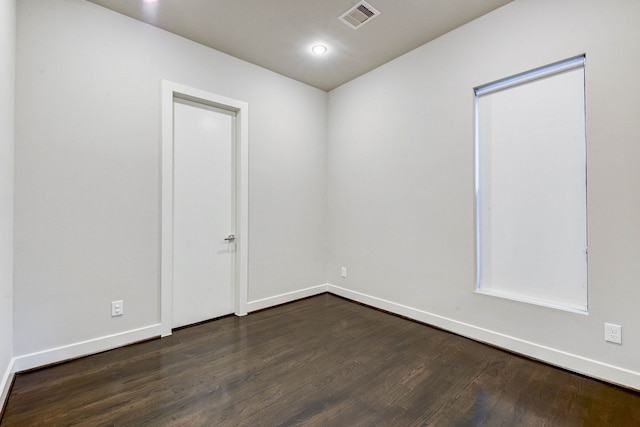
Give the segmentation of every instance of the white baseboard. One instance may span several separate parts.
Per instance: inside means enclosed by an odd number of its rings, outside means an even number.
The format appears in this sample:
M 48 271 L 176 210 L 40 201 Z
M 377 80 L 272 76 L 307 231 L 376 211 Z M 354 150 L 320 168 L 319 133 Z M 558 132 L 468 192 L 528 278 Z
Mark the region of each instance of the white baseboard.
M 42 351 L 20 356 L 13 358 L 11 364 L 4 375 L 2 386 L 6 383 L 10 383 L 14 373 L 39 367 L 112 349 L 143 340 L 161 336 L 161 324 L 153 325 L 119 333 Z M 266 308 L 327 292 L 327 284 L 323 284 L 246 303 L 249 312 Z
M 14 372 L 19 372 L 39 367 L 104 351 L 127 345 L 135 342 L 161 336 L 161 331 L 160 324 L 153 325 L 89 340 L 25 355 L 19 356 L 14 358 Z
M 315 286 L 266 298 L 248 302 L 247 305 L 247 311 L 250 312 L 259 310 L 290 302 L 300 299 L 320 294 L 327 292 L 327 284 L 324 284 Z
M 323 284 L 250 302 L 246 305 L 249 312 L 266 308 L 327 292 L 422 322 L 482 342 L 527 356 L 560 367 L 592 377 L 640 391 L 640 373 L 534 343 L 414 308 L 330 284 Z M 112 349 L 143 340 L 161 336 L 161 324 L 156 324 L 145 327 L 25 355 L 14 357 L 4 372 L 0 385 L 0 403 L 6 402 L 11 384 L 15 373 L 70 359 L 84 356 Z
M 161 336 L 161 323 L 149 326 L 102 337 L 29 354 L 15 357 L 12 364 L 13 373 L 40 367 L 55 363 L 112 349 L 150 338 Z M 327 284 L 323 284 L 247 303 L 247 310 L 250 312 L 297 300 L 303 298 L 327 292 Z
M 0 386 L 0 415 L 1 417 L 1 412 L 8 398 L 9 392 L 12 384 L 13 378 L 16 372 L 15 367 L 15 358 L 12 358 L 9 363 L 1 379 Z
M 457 334 L 468 338 L 495 346 L 575 372 L 640 391 L 640 372 L 633 371 L 538 344 L 465 323 L 417 309 L 337 286 L 328 283 L 327 289 L 330 293 L 425 323 Z

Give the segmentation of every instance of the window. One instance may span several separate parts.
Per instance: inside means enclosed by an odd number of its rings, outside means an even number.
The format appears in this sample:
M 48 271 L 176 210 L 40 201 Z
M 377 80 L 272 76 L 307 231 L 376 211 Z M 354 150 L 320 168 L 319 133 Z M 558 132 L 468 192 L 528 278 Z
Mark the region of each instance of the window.
M 586 160 L 584 55 L 523 73 L 475 88 L 476 113 L 475 158 L 477 286 L 478 292 L 580 312 L 587 312 L 587 226 L 586 203 Z

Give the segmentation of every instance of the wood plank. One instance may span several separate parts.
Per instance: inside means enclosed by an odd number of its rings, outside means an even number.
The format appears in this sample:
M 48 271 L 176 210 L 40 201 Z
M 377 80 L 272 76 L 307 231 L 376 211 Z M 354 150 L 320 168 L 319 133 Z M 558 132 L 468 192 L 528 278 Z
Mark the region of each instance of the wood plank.
M 2 426 L 44 425 L 91 425 L 224 426 L 289 425 L 354 426 L 392 425 L 471 426 L 515 425 L 524 426 L 640 425 L 640 394 L 593 380 L 330 295 L 325 294 L 240 317 L 227 317 L 175 331 L 172 336 L 125 347 L 16 376 L 1 422 Z

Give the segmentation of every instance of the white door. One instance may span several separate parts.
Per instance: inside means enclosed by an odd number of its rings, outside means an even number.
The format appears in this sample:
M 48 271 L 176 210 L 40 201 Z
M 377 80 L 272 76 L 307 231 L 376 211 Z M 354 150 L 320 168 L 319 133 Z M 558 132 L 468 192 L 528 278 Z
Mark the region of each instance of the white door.
M 235 262 L 235 244 L 233 237 L 235 227 L 233 166 L 234 162 L 235 113 L 200 103 L 174 98 L 173 135 L 173 201 L 173 328 L 178 327 L 229 314 L 234 312 L 233 269 Z

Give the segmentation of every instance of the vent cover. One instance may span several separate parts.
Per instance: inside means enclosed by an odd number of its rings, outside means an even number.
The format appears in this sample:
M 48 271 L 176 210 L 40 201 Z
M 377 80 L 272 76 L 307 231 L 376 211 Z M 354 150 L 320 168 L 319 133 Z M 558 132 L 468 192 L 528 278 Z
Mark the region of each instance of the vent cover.
M 351 28 L 357 29 L 373 19 L 381 13 L 378 11 L 365 1 L 361 1 L 354 6 L 338 18 Z

